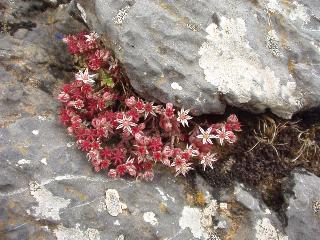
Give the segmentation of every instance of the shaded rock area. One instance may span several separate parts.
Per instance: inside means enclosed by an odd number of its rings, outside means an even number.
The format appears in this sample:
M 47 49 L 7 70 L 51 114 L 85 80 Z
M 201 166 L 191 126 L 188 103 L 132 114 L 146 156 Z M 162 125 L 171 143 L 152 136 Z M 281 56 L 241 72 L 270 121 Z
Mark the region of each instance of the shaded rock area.
M 1 26 L 0 45 L 0 74 L 1 78 L 0 85 L 0 126 L 4 126 L 22 117 L 53 113 L 56 113 L 57 103 L 53 97 L 55 89 L 64 80 L 72 76 L 73 67 L 71 58 L 66 53 L 66 49 L 61 45 L 61 41 L 56 37 L 60 34 L 65 34 L 80 31 L 84 27 L 67 14 L 67 5 L 62 5 L 54 9 L 43 1 L 5 1 L 0 7 Z
M 280 193 L 285 199 L 276 212 L 264 203 L 260 194 L 257 190 L 236 182 L 226 187 L 213 187 L 194 171 L 186 178 L 176 178 L 166 169 L 158 169 L 153 182 L 149 183 L 125 179 L 111 180 L 105 176 L 94 172 L 83 154 L 75 148 L 74 139 L 67 136 L 66 132 L 57 119 L 57 104 L 55 97 L 59 85 L 73 76 L 74 71 L 71 60 L 66 52 L 65 48 L 57 38 L 57 33 L 67 34 L 80 31 L 85 27 L 67 14 L 68 6 L 62 1 L 15 1 L 9 0 L 0 2 L 1 23 L 0 50 L 0 239 L 7 240 L 47 239 L 52 240 L 177 240 L 201 239 L 222 240 L 253 240 L 318 239 L 319 232 L 319 178 L 306 172 L 297 172 L 287 179 Z
M 295 1 L 264 0 L 239 2 L 232 0 L 228 1 L 212 0 L 197 1 L 185 0 L 159 0 L 155 1 L 145 0 L 74 0 L 74 10 L 92 29 L 105 36 L 106 41 L 123 63 L 134 88 L 143 96 L 163 102 L 172 102 L 178 107 L 192 108 L 193 114 L 210 113 L 223 113 L 227 104 L 256 112 L 261 112 L 269 109 L 280 117 L 289 118 L 296 112 L 314 107 L 319 106 L 320 72 L 319 64 L 320 60 L 319 23 L 320 2 L 316 0 L 308 1 L 299 0 Z

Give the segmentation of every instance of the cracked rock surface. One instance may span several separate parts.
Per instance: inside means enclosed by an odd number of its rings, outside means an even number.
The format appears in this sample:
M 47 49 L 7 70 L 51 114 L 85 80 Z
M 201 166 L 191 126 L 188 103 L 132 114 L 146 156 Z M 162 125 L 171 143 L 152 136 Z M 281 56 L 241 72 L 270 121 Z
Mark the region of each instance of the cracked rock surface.
M 105 176 L 94 172 L 82 153 L 76 149 L 74 143 L 57 119 L 56 111 L 58 105 L 54 97 L 60 84 L 72 77 L 74 70 L 63 45 L 56 38 L 56 33 L 71 33 L 80 31 L 85 27 L 70 17 L 67 12 L 68 6 L 61 1 L 10 1 L 0 2 L 1 24 L 0 51 L 0 239 L 7 240 L 136 240 L 187 240 L 202 239 L 221 240 L 225 239 L 248 240 L 266 240 L 305 239 L 316 240 L 318 235 L 320 201 L 318 192 L 319 178 L 304 172 L 296 172 L 284 188 L 286 203 L 283 212 L 287 218 L 287 223 L 279 218 L 279 215 L 265 205 L 256 191 L 236 183 L 234 187 L 224 189 L 212 188 L 199 176 L 195 173 L 186 178 L 174 178 L 173 174 L 164 169 L 159 169 L 153 182 L 149 183 L 125 179 L 111 180 Z M 307 228 L 302 228 L 301 224 L 309 224 Z
M 209 113 L 223 113 L 227 104 L 256 112 L 264 112 L 267 108 L 280 117 L 289 118 L 298 111 L 319 106 L 320 97 L 320 45 L 319 38 L 320 16 L 320 2 L 316 0 L 298 0 L 294 1 L 264 0 L 238 2 L 233 0 L 222 1 L 218 0 L 152 0 L 74 0 L 74 9 L 92 29 L 105 36 L 106 41 L 124 65 L 133 86 L 141 95 L 163 102 L 172 102 L 179 107 L 191 108 L 194 114 Z

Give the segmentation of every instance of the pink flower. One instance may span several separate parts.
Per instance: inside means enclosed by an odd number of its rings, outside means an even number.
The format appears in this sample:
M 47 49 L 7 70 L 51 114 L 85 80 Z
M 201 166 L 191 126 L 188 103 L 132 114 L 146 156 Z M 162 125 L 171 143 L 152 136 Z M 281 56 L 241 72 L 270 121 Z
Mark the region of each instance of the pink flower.
M 218 160 L 217 159 L 215 156 L 216 156 L 216 153 L 211 154 L 209 153 L 211 152 L 207 153 L 207 155 L 204 155 L 201 160 L 201 164 L 203 165 L 204 169 L 205 172 L 206 166 L 209 166 L 212 170 L 213 168 L 212 163 Z
M 189 127 L 188 124 L 188 120 L 191 120 L 192 118 L 192 117 L 188 115 L 188 114 L 190 110 L 184 110 L 184 109 L 183 107 L 179 113 L 178 111 L 178 116 L 177 121 L 181 123 L 183 127 L 184 126 L 185 128 L 185 125 Z
M 182 127 L 189 127 L 192 117 L 188 115 L 190 110 L 182 108 L 175 114 L 173 103 L 168 103 L 164 106 L 155 106 L 153 102 L 147 102 L 134 96 L 127 97 L 126 89 L 131 93 L 128 79 L 124 73 L 117 59 L 113 57 L 110 51 L 102 47 L 102 42 L 98 41 L 99 36 L 95 33 L 81 32 L 75 35 L 66 36 L 63 40 L 67 45 L 69 52 L 83 60 L 80 65 L 81 69 L 75 76 L 75 80 L 63 86 L 57 98 L 61 103 L 60 120 L 66 126 L 69 134 L 75 136 L 76 146 L 86 154 L 95 171 L 106 171 L 110 178 L 121 177 L 126 175 L 149 181 L 154 178 L 153 168 L 155 164 L 160 164 L 174 169 L 176 174 L 185 176 L 193 167 L 192 163 L 202 164 L 204 171 L 208 167 L 213 169 L 213 164 L 216 160 L 216 154 L 211 154 L 213 149 L 212 142 L 213 138 L 219 139 L 221 145 L 225 142 L 234 143 L 237 139 L 233 131 L 241 131 L 241 126 L 236 115 L 230 115 L 225 123 L 214 123 L 205 130 L 201 128 L 189 131 Z M 114 81 L 116 87 L 112 88 L 105 85 L 94 85 L 96 73 L 101 67 Z
M 166 106 L 165 112 L 165 116 L 170 119 L 174 116 L 174 112 L 175 110 L 173 108 L 173 104 L 171 103 L 167 103 Z
M 134 96 L 130 96 L 132 97 L 125 99 L 125 103 L 127 107 L 128 106 L 130 108 L 135 106 L 136 105 L 136 101 Z
M 153 107 L 153 102 L 148 102 L 150 103 L 145 103 L 144 105 L 144 109 L 145 117 L 144 115 L 145 119 L 146 119 L 149 114 L 154 115 L 152 116 L 156 116 L 156 113 L 153 111 L 157 108 L 154 106 Z
M 70 98 L 69 94 L 65 93 L 66 92 L 61 92 L 58 96 L 58 100 L 65 103 L 69 101 L 70 99 Z
M 88 84 L 92 84 L 96 82 L 92 79 L 97 75 L 95 74 L 90 75 L 87 67 L 83 72 L 80 69 L 79 71 L 76 75 L 75 73 L 75 77 L 77 81 L 81 81 Z
M 87 155 L 87 156 L 90 161 L 97 160 L 101 157 L 100 156 L 99 151 L 95 150 L 90 150 L 88 154 Z
M 216 135 L 213 137 L 219 139 L 220 144 L 223 145 L 224 140 L 225 140 L 232 143 L 234 140 L 235 142 L 235 136 L 233 132 L 231 131 L 226 131 L 225 127 L 224 126 L 220 129 L 216 129 L 217 135 Z
M 111 55 L 110 51 L 106 50 L 96 50 L 95 54 L 96 56 L 97 57 L 103 61 L 106 62 L 109 58 Z
M 107 91 L 102 95 L 104 96 L 102 96 L 105 101 L 109 101 L 113 100 L 114 96 L 114 95 Z
M 200 154 L 199 151 L 200 150 L 194 149 L 192 145 L 189 146 L 188 144 L 186 147 L 186 150 L 185 151 L 189 153 L 192 157 L 195 157 L 199 155 Z
M 113 179 L 117 177 L 117 171 L 114 169 L 110 169 L 108 173 L 108 175 L 110 178 L 114 178 Z
M 213 144 L 211 140 L 213 138 L 215 138 L 215 136 L 211 134 L 212 129 L 211 127 L 209 128 L 205 131 L 199 126 L 199 131 L 200 129 L 201 134 L 196 136 L 197 138 L 204 139 L 202 140 L 203 144 L 210 143 L 208 144 Z
M 193 168 L 189 166 L 193 165 L 191 164 L 193 163 L 188 163 L 183 160 L 182 160 L 178 158 L 176 158 L 174 163 L 171 166 L 175 167 L 176 174 L 174 175 L 177 176 L 180 174 L 183 174 L 181 175 L 186 176 L 186 174 L 191 170 L 193 170 Z
M 232 114 L 228 117 L 226 125 L 226 129 L 232 131 L 241 131 L 241 125 L 238 120 L 237 116 L 234 114 Z
M 89 68 L 94 71 L 96 71 L 100 69 L 102 62 L 99 57 L 98 58 L 95 54 L 91 54 L 93 55 L 90 55 L 88 63 Z
M 144 111 L 144 104 L 142 100 L 138 99 L 138 100 L 135 105 L 136 110 L 141 113 L 142 112 Z
M 128 132 L 132 133 L 131 127 L 137 126 L 137 124 L 132 122 L 131 123 L 132 118 L 131 116 L 127 118 L 124 114 L 123 115 L 122 119 L 119 119 L 115 120 L 119 123 L 120 123 L 116 129 L 124 128 L 123 129 L 123 130 L 127 130 Z
M 91 123 L 93 127 L 97 129 L 97 128 L 101 128 L 105 125 L 107 121 L 106 122 L 106 118 L 94 118 Z
M 73 102 L 73 106 L 77 109 L 82 109 L 84 106 L 84 104 L 82 100 L 80 99 L 77 100 Z

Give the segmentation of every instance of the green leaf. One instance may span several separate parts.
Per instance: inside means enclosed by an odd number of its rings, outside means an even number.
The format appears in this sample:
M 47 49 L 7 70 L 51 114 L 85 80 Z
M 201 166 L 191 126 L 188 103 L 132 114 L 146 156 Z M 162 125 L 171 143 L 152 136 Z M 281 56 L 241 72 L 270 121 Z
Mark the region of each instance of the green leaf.
M 109 87 L 113 88 L 115 84 L 114 83 L 111 77 L 103 70 L 100 71 L 101 84 L 102 86 L 105 85 Z

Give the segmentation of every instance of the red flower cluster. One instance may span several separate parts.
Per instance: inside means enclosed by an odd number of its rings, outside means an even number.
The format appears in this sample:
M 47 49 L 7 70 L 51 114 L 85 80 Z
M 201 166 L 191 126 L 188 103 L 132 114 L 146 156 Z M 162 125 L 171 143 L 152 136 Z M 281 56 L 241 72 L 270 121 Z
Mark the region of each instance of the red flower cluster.
M 117 86 L 121 85 L 121 79 L 119 75 L 121 68 L 108 50 L 104 49 L 96 33 L 88 33 L 82 32 L 76 35 L 64 37 L 64 41 L 68 46 L 69 52 L 82 59 L 86 66 L 75 75 L 75 80 L 69 84 L 64 85 L 58 98 L 62 103 L 60 114 L 61 122 L 68 127 L 68 132 L 76 138 L 77 147 L 86 153 L 89 161 L 97 172 L 105 170 L 110 178 L 121 177 L 126 175 L 147 180 L 153 180 L 153 166 L 158 163 L 173 168 L 177 174 L 185 175 L 191 169 L 193 164 L 202 164 L 205 170 L 207 166 L 213 168 L 213 164 L 217 159 L 213 149 L 214 144 L 211 139 L 217 139 L 220 144 L 236 142 L 234 131 L 241 131 L 241 127 L 236 116 L 231 114 L 226 123 L 212 124 L 206 131 L 194 122 L 188 122 L 193 118 L 188 115 L 189 110 L 175 111 L 173 104 L 168 103 L 164 106 L 156 105 L 152 102 L 148 102 L 134 96 L 122 97 L 124 93 Z M 93 74 L 88 74 L 90 69 Z

